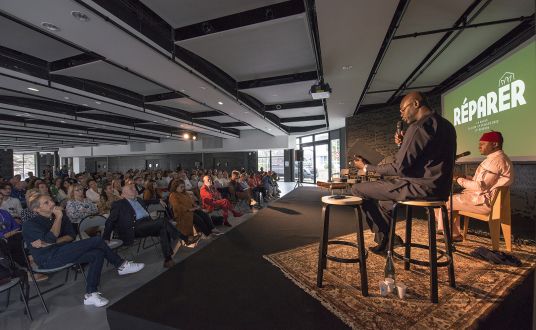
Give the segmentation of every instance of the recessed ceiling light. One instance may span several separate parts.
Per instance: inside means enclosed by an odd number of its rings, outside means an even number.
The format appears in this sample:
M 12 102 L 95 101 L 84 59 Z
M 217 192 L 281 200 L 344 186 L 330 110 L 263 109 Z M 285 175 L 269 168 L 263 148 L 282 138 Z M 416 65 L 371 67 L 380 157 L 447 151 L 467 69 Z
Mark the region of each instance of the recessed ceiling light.
M 87 107 L 89 105 L 87 104 L 83 103 L 85 104 L 82 104 L 82 105 Z
M 200 88 L 204 90 L 206 90 L 206 87 L 202 86 Z
M 54 31 L 55 32 L 60 30 L 61 29 L 57 26 L 51 23 L 46 22 L 42 22 L 41 25 L 46 29 L 50 31 Z
M 182 92 L 186 92 L 186 90 L 184 89 L 179 90 Z
M 248 114 L 250 113 L 246 111 L 245 113 L 244 111 L 244 114 Z
M 184 127 L 184 125 L 182 124 L 178 125 L 181 127 Z
M 64 97 L 65 100 L 68 100 L 71 99 L 67 96 Z
M 59 121 L 62 123 L 65 123 L 65 121 L 63 120 Z
M 95 101 L 95 103 L 100 105 L 102 103 L 99 101 Z
M 346 66 L 342 66 L 342 70 L 346 70 L 344 71 L 349 70 L 350 70 L 354 67 L 351 65 L 344 65 Z
M 82 133 L 78 133 L 79 137 L 80 136 L 84 135 Z
M 35 91 L 38 92 L 39 90 L 35 88 L 31 87 L 26 88 L 31 91 Z
M 229 113 L 232 115 L 234 115 L 234 113 Z
M 155 123 L 157 123 L 157 121 L 155 120 L 152 121 Z
M 167 122 L 170 120 L 166 119 L 163 121 Z
M 345 103 L 343 102 L 338 102 L 338 104 L 343 105 Z
M 219 105 L 223 105 L 223 102 L 219 101 L 218 102 Z
M 271 128 L 268 128 L 269 131 L 271 131 Z
M 85 22 L 89 21 L 89 17 L 85 14 L 81 12 L 77 11 L 71 11 L 71 15 L 75 18 L 83 22 Z

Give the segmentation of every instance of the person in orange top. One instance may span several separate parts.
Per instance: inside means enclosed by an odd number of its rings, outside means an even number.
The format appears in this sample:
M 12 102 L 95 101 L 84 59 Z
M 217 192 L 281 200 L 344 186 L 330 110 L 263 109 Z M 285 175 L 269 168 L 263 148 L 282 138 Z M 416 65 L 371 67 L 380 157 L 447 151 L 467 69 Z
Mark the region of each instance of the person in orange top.
M 212 178 L 208 175 L 203 176 L 203 185 L 200 190 L 200 194 L 202 203 L 202 207 L 209 212 L 213 212 L 216 208 L 220 208 L 222 211 L 225 225 L 230 227 L 231 225 L 228 221 L 228 212 L 231 211 L 234 217 L 239 217 L 243 215 L 243 214 L 234 210 L 230 201 L 222 198 L 220 194 L 212 184 Z

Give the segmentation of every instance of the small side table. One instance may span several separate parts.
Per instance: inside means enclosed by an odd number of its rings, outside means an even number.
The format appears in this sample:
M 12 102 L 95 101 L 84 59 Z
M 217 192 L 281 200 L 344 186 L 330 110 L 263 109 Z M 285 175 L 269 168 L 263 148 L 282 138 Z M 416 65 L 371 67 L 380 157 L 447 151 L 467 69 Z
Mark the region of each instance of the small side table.
M 317 277 L 317 287 L 322 287 L 323 273 L 327 266 L 327 259 L 335 262 L 348 263 L 359 263 L 359 267 L 361 282 L 361 288 L 363 296 L 368 296 L 368 282 L 366 264 L 367 253 L 364 244 L 363 225 L 361 208 L 362 200 L 360 197 L 350 196 L 346 196 L 342 199 L 336 199 L 331 196 L 324 196 L 322 199 L 323 206 L 322 210 L 323 226 L 323 230 L 319 249 L 319 253 Z M 355 213 L 357 225 L 357 244 L 351 242 L 335 240 L 328 241 L 330 210 L 331 206 L 349 206 L 353 208 Z M 335 244 L 351 246 L 358 249 L 358 258 L 341 258 L 327 254 L 328 245 Z

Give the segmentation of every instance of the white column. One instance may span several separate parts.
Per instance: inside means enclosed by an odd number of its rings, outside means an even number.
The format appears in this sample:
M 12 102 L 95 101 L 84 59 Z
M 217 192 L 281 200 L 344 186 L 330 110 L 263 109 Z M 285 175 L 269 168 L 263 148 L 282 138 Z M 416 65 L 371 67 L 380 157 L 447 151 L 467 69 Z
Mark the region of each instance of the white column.
M 85 158 L 83 157 L 73 157 L 73 172 L 76 173 L 84 172 L 85 170 Z

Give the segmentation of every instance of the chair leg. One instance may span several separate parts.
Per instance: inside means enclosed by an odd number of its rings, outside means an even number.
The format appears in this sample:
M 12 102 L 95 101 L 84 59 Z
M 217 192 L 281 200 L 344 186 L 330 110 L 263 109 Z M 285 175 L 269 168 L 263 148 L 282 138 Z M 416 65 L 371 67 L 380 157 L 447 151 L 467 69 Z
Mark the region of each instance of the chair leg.
M 463 227 L 464 225 L 463 232 L 463 238 L 464 242 L 467 238 L 467 234 L 468 232 L 469 222 L 470 218 L 466 216 L 460 216 L 458 213 L 457 216 L 458 217 L 460 218 L 459 222 L 460 224 L 463 217 Z
M 412 223 L 412 207 L 408 205 L 407 207 L 406 214 L 406 227 L 405 242 L 404 267 L 405 271 L 410 269 L 410 263 L 409 261 L 411 257 L 411 245 Z
M 317 287 L 321 288 L 322 286 L 323 272 L 326 267 L 327 263 L 326 257 L 327 253 L 329 226 L 329 217 L 330 205 L 323 205 L 322 211 L 323 227 L 322 235 L 319 247 L 318 269 L 317 272 Z
M 363 296 L 368 296 L 368 280 L 366 264 L 366 259 L 364 239 L 363 228 L 362 213 L 360 207 L 354 207 L 354 211 L 356 216 L 357 226 L 357 238 L 359 257 L 359 265 L 361 284 L 361 290 Z
M 429 207 L 427 208 L 428 216 L 428 220 L 429 252 L 430 274 L 430 285 L 431 303 L 438 303 L 438 289 L 437 258 L 436 235 L 436 229 L 434 212 L 433 208 Z M 445 235 L 448 233 L 444 233 Z
M 492 249 L 495 251 L 499 251 L 500 231 L 500 219 L 494 219 L 489 221 L 490 237 L 491 235 L 492 245 Z
M 45 302 L 38 284 L 35 278 L 34 272 L 30 270 L 29 270 L 32 280 L 36 288 L 36 290 L 44 308 L 47 314 L 49 313 L 49 311 Z
M 454 288 L 456 287 L 455 280 L 454 262 L 453 255 L 453 243 L 451 239 L 451 230 L 449 221 L 447 220 L 448 212 L 445 206 L 442 206 L 441 209 L 443 222 L 444 232 L 444 236 L 446 248 L 446 252 L 450 262 L 448 266 L 449 285 Z
M 22 282 L 19 282 L 19 286 L 21 294 L 21 296 L 25 305 L 26 312 L 31 322 L 33 319 L 31 312 L 29 308 L 28 301 L 28 297 L 26 296 Z
M 396 224 L 398 208 L 398 203 L 395 203 L 393 207 L 392 217 L 391 222 L 389 225 L 389 234 L 388 249 L 391 253 L 392 254 L 394 248 L 394 244 L 396 229 Z
M 509 213 L 504 215 L 501 219 L 501 227 L 503 234 L 506 246 L 506 250 L 509 252 L 513 251 L 512 250 L 512 246 L 511 225 L 511 213 L 510 215 Z

